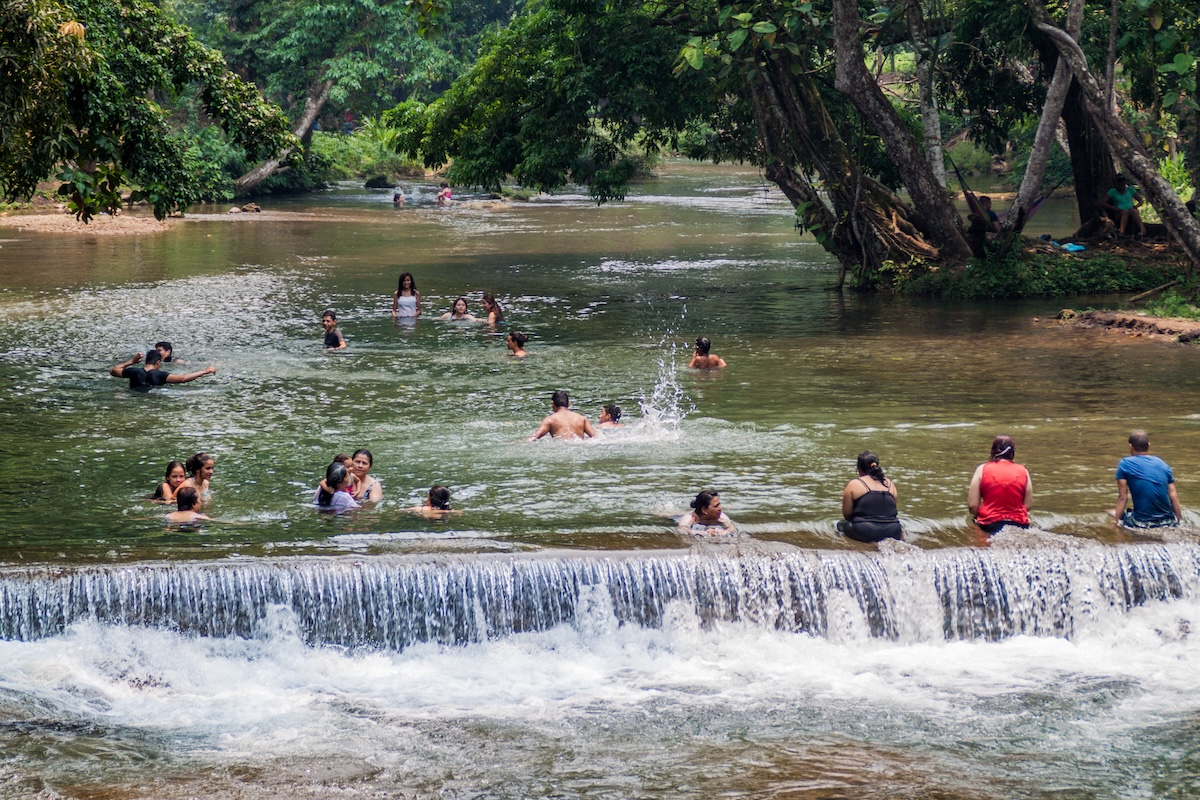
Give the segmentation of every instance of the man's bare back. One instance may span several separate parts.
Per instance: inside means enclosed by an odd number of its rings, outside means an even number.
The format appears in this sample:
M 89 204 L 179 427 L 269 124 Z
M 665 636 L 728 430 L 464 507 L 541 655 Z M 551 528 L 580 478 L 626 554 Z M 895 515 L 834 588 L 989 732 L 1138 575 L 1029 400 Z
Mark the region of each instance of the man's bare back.
M 544 418 L 536 432 L 530 437 L 529 441 L 534 441 L 548 434 L 555 438 L 588 438 L 597 436 L 596 430 L 588 418 L 569 409 L 569 405 L 563 405 L 555 404 L 553 413 Z

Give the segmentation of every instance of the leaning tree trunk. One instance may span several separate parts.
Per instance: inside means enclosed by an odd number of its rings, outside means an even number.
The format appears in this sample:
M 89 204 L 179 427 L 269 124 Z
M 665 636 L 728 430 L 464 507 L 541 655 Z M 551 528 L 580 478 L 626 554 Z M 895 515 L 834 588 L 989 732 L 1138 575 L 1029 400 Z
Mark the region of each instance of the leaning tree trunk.
M 861 114 L 879 134 L 889 154 L 893 159 L 912 199 L 923 229 L 931 235 L 931 242 L 939 248 L 941 260 L 963 265 L 972 254 L 962 232 L 962 222 L 947 193 L 939 184 L 901 118 L 871 76 L 863 60 L 858 5 L 854 0 L 835 0 L 833 6 L 836 69 L 835 86 L 849 97 Z
M 1108 102 L 1104 89 L 1087 68 L 1086 57 L 1073 38 L 1048 22 L 1048 15 L 1040 0 L 1029 0 L 1038 29 L 1050 37 L 1070 66 L 1083 93 L 1088 112 L 1111 148 L 1145 193 L 1149 202 L 1157 211 L 1167 229 L 1182 247 L 1189 261 L 1189 273 L 1200 264 L 1200 221 L 1191 215 L 1170 184 L 1158 173 L 1157 165 L 1141 145 L 1136 134 L 1116 113 Z
M 333 80 L 321 80 L 314 84 L 306 98 L 304 110 L 293 131 L 298 140 L 309 141 L 307 135 L 329 96 L 333 85 Z M 282 165 L 293 152 L 293 148 L 287 148 L 272 159 L 262 163 L 235 181 L 235 196 L 240 197 L 246 195 L 271 176 L 288 168 Z

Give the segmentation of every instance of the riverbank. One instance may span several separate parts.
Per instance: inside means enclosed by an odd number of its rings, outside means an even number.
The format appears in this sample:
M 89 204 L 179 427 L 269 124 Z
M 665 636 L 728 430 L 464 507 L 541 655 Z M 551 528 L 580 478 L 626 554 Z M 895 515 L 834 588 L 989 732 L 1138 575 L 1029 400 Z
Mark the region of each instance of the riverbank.
M 1131 336 L 1174 341 L 1185 344 L 1194 343 L 1200 340 L 1200 322 L 1175 318 L 1164 318 L 1135 312 L 1087 311 L 1077 315 L 1073 319 L 1068 315 L 1075 315 L 1074 311 L 1064 310 L 1059 316 L 1067 321 L 1073 322 L 1084 328 L 1099 328 L 1111 331 L 1119 331 Z
M 132 235 L 163 232 L 171 229 L 178 219 L 172 218 L 160 221 L 151 216 L 98 214 L 85 224 L 67 212 L 52 213 L 10 213 L 0 214 L 0 227 L 40 233 L 110 236 Z

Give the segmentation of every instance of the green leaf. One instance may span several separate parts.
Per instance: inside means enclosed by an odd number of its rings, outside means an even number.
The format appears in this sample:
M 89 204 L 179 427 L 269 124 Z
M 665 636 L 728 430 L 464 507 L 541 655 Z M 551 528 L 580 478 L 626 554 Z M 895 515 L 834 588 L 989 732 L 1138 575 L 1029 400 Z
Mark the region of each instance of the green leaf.
M 745 28 L 739 28 L 732 32 L 730 36 L 731 51 L 736 52 L 742 45 L 749 36 L 749 30 Z
M 683 49 L 683 57 L 692 68 L 698 70 L 702 68 L 704 61 L 704 56 L 703 51 L 693 46 L 689 45 Z
M 753 20 L 753 15 L 749 13 L 740 13 L 732 16 L 733 19 L 743 23 L 743 25 L 747 25 Z
M 762 34 L 767 34 L 776 32 L 777 28 L 773 23 L 766 21 L 761 21 L 754 24 L 752 29 L 755 33 Z

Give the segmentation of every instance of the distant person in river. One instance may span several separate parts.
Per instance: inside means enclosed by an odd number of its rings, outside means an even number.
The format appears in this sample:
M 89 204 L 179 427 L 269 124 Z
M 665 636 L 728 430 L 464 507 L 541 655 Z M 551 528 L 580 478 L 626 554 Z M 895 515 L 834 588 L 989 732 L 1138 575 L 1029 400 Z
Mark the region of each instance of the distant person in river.
M 1182 518 L 1182 512 L 1171 468 L 1162 459 L 1149 454 L 1150 444 L 1147 432 L 1135 429 L 1128 438 L 1130 454 L 1119 462 L 1115 474 L 1118 486 L 1117 502 L 1113 512 L 1114 519 L 1121 525 L 1131 528 L 1154 528 L 1178 525 Z M 1126 507 L 1129 498 L 1133 500 L 1131 509 Z
M 451 496 L 449 488 L 443 485 L 434 485 L 430 489 L 423 504 L 408 508 L 409 512 L 432 518 L 442 518 L 453 513 L 463 513 L 451 508 L 450 502 Z
M 325 332 L 323 342 L 326 350 L 335 350 L 347 348 L 347 344 L 343 334 L 337 326 L 337 317 L 336 312 L 332 309 L 327 309 L 322 316 L 322 325 Z
M 325 477 L 321 485 L 316 489 L 313 501 L 315 506 L 322 510 L 328 510 L 337 513 L 362 507 L 355 499 L 350 490 L 353 484 L 353 477 L 342 462 L 336 461 L 328 466 Z
M 1124 175 L 1119 174 L 1114 177 L 1114 185 L 1101 200 L 1101 204 L 1110 217 L 1117 225 L 1119 234 L 1125 235 L 1131 223 L 1137 228 L 1137 234 L 1140 238 L 1145 235 L 1146 230 L 1138 209 L 1145 202 L 1136 187 L 1129 185 Z
M 190 382 L 207 375 L 216 373 L 216 368 L 211 366 L 199 371 L 190 373 L 167 373 L 160 369 L 161 356 L 157 350 L 149 350 L 145 354 L 135 353 L 130 359 L 115 366 L 110 369 L 110 376 L 128 379 L 130 389 L 147 393 L 152 386 L 157 386 Z M 135 366 L 143 361 L 145 358 L 145 367 Z
M 168 341 L 159 341 L 154 346 L 155 350 L 160 354 L 162 363 L 172 363 L 173 359 L 173 345 Z
M 394 207 L 404 207 L 406 199 L 402 189 L 398 188 L 393 195 L 392 200 Z
M 559 390 L 553 393 L 551 398 L 553 412 L 544 419 L 535 433 L 527 440 L 531 442 L 549 434 L 554 438 L 593 438 L 597 436 L 596 430 L 585 416 L 570 410 L 569 394 L 565 391 Z
M 695 349 L 693 355 L 689 364 L 689 368 L 696 369 L 710 369 L 723 368 L 727 366 L 726 362 L 720 357 L 710 352 L 711 348 L 711 340 L 707 337 L 701 336 L 696 341 Z
M 491 294 L 484 294 L 482 298 L 482 308 L 485 313 L 488 324 L 495 325 L 504 321 L 504 314 L 500 305 Z
M 867 450 L 857 457 L 857 478 L 849 482 L 844 489 L 842 499 L 843 520 L 837 523 L 837 530 L 844 535 L 857 541 L 871 543 L 890 538 L 900 540 L 904 537 L 898 517 L 897 504 L 897 490 L 894 482 L 886 477 L 880 465 L 878 456 Z
M 1011 436 L 999 435 L 992 442 L 990 460 L 980 465 L 973 474 L 968 492 L 968 507 L 978 527 L 989 535 L 994 534 L 1007 525 L 1028 528 L 1030 523 L 1028 513 L 1033 497 L 1032 481 L 1026 468 L 1014 462 L 1015 446 Z
M 188 487 L 183 487 L 175 494 L 175 501 L 177 505 L 177 510 L 167 514 L 166 520 L 169 525 L 187 525 L 203 520 L 210 520 L 211 518 L 195 510 L 199 505 L 199 500 L 195 489 Z
M 601 409 L 596 427 L 600 429 L 612 429 L 622 427 L 620 420 L 622 412 L 618 404 L 605 404 Z
M 159 484 L 151 498 L 156 501 L 167 503 L 175 502 L 175 493 L 183 484 L 187 477 L 185 465 L 178 461 L 171 461 L 167 466 L 163 481 Z
M 188 458 L 184 465 L 188 476 L 180 486 L 180 488 L 191 488 L 196 491 L 197 503 L 202 504 L 208 501 L 211 496 L 211 480 L 215 470 L 215 460 L 205 452 L 199 452 Z
M 690 505 L 693 510 L 680 517 L 678 521 L 678 529 L 680 533 L 699 536 L 716 536 L 736 533 L 736 528 L 728 516 L 723 512 L 718 492 L 710 490 L 700 491 Z
M 452 191 L 447 182 L 441 182 L 439 186 L 439 191 L 436 198 L 436 204 L 440 207 L 445 207 L 450 205 L 452 201 Z
M 392 317 L 419 317 L 421 312 L 420 294 L 415 285 L 415 280 L 411 272 L 404 272 L 399 275 L 398 287 L 393 296 Z
M 479 320 L 474 316 L 469 313 L 466 299 L 463 297 L 458 297 L 454 301 L 450 310 L 442 314 L 439 318 L 440 320 L 467 321 L 473 322 Z
M 523 346 L 528 342 L 528 336 L 521 332 L 513 331 L 508 334 L 506 338 L 506 346 L 509 351 L 510 355 L 516 358 L 525 358 L 527 353 Z

